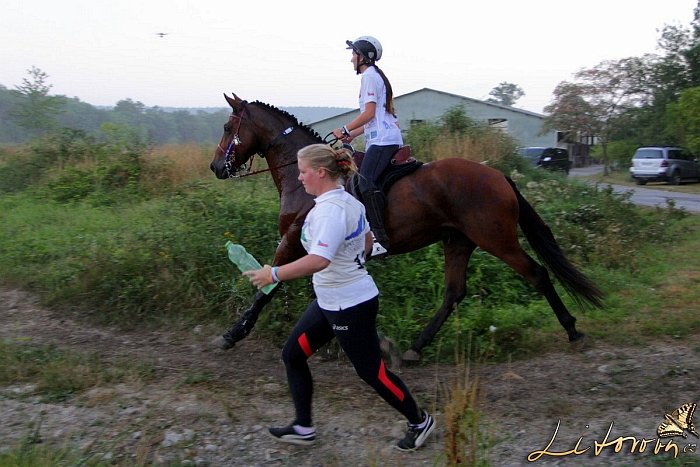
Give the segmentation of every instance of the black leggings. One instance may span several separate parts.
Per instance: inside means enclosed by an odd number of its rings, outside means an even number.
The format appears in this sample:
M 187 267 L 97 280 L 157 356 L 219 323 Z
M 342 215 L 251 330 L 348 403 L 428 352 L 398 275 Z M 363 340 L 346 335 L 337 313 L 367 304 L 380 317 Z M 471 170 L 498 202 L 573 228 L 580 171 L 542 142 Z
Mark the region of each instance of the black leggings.
M 320 308 L 316 300 L 311 303 L 297 323 L 284 347 L 282 356 L 286 368 L 289 385 L 295 407 L 296 415 L 295 424 L 308 427 L 312 427 L 311 405 L 313 389 L 313 382 L 307 359 L 321 347 L 335 337 L 353 365 L 358 375 L 368 384 L 387 402 L 406 417 L 410 423 L 421 423 L 421 414 L 415 401 L 410 392 L 401 379 L 386 368 L 381 357 L 379 339 L 376 330 L 376 318 L 378 310 L 378 296 L 365 302 L 341 311 L 329 311 Z

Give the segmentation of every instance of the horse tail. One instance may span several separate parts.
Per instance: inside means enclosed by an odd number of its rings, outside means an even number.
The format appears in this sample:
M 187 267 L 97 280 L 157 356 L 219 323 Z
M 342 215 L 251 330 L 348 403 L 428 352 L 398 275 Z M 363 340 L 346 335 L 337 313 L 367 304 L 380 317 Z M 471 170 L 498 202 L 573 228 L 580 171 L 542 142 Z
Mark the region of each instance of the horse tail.
M 519 208 L 519 217 L 518 222 L 527 240 L 541 261 L 546 264 L 566 290 L 579 305 L 589 304 L 595 307 L 602 308 L 603 293 L 587 276 L 580 271 L 565 257 L 549 227 L 541 218 L 535 210 L 521 194 L 512 180 L 506 176 L 517 197 Z

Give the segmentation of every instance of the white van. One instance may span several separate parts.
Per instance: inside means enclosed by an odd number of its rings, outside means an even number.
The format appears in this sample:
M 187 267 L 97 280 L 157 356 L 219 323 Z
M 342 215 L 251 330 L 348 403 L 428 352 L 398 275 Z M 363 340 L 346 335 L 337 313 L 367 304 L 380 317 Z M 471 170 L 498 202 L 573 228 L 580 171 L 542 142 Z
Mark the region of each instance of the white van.
M 700 166 L 696 158 L 681 148 L 677 147 L 642 147 L 637 149 L 631 161 L 630 174 L 638 185 L 643 185 L 649 182 L 664 181 L 670 184 L 677 185 L 684 181 L 700 181 Z

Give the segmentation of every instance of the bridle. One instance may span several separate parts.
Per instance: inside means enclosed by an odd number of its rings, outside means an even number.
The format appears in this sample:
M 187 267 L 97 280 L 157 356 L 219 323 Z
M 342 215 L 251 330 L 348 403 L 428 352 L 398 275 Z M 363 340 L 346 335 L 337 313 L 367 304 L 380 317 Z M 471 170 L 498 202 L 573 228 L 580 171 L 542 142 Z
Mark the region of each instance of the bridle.
M 239 178 L 256 174 L 270 171 L 298 163 L 296 160 L 273 167 L 252 171 L 254 154 L 249 158 L 250 164 L 244 163 L 234 169 L 232 161 L 235 159 L 235 148 L 241 144 L 241 140 L 239 136 L 240 127 L 243 119 L 243 115 L 237 115 L 234 110 L 229 117 L 229 125 L 232 119 L 236 119 L 235 130 L 226 151 L 219 142 L 218 147 L 224 154 L 224 166 L 229 178 Z M 273 147 L 279 144 L 283 139 L 294 131 L 296 124 L 287 128 L 270 141 L 265 149 L 255 154 L 259 154 L 261 158 L 265 158 L 266 153 Z M 250 120 L 250 112 L 245 104 L 248 102 L 243 101 L 242 106 Z

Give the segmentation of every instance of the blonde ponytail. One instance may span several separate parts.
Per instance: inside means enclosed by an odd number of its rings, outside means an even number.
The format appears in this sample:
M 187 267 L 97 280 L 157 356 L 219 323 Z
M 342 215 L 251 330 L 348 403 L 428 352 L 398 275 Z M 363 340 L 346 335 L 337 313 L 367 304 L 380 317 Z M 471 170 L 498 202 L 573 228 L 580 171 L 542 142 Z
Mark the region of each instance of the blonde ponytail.
M 312 168 L 322 168 L 326 170 L 334 180 L 342 177 L 346 177 L 358 171 L 351 153 L 348 149 L 342 148 L 334 148 L 327 144 L 314 144 L 305 147 L 299 150 L 297 155 L 298 159 L 304 159 Z

